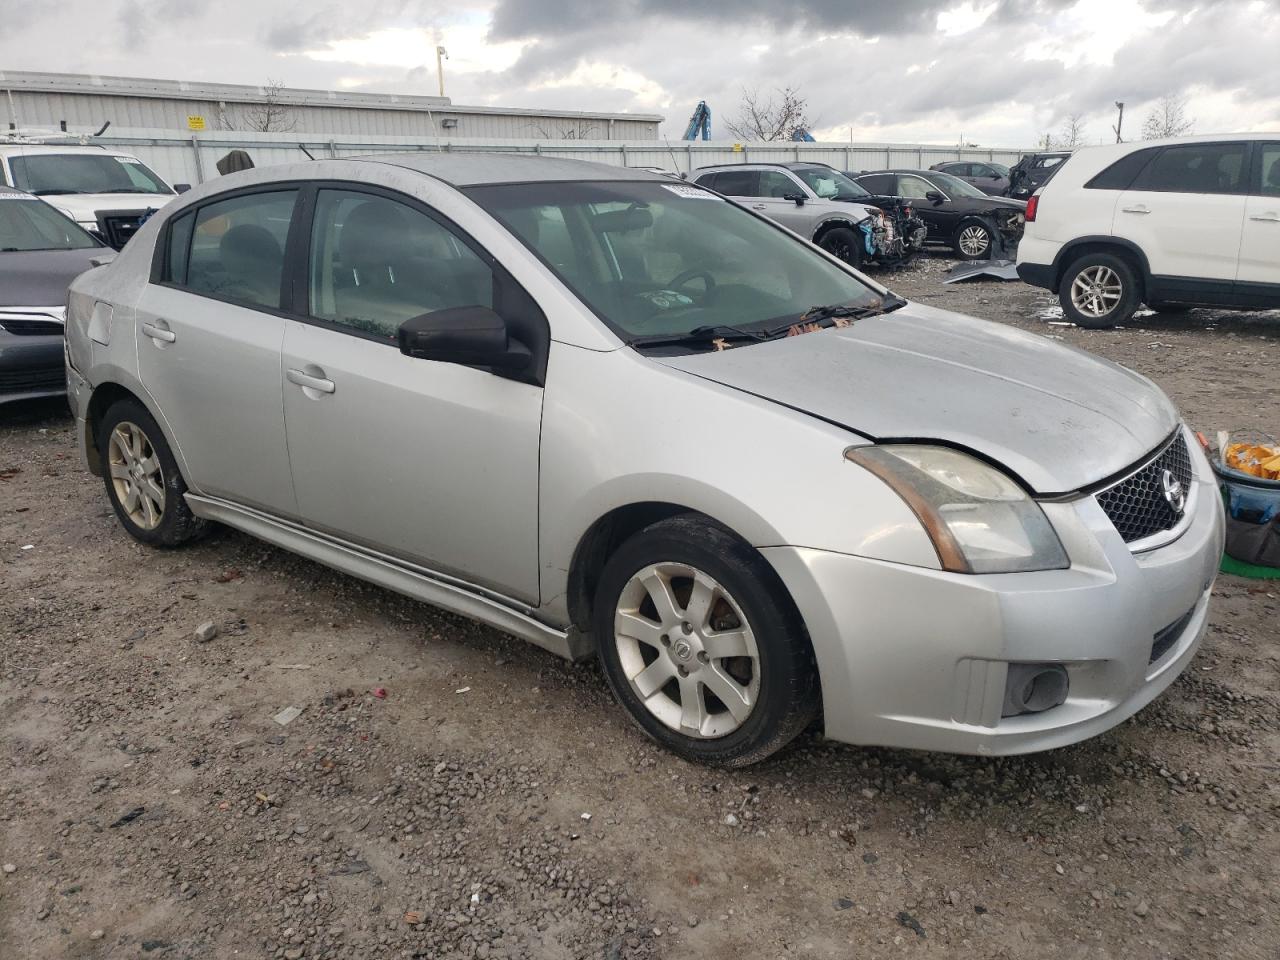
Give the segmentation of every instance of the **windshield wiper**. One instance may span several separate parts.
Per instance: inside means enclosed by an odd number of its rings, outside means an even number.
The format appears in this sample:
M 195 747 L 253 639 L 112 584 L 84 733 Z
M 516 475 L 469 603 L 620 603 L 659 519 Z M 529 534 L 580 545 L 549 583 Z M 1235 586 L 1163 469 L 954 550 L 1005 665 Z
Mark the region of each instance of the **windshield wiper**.
M 692 345 L 710 345 L 716 340 L 723 340 L 727 342 L 742 341 L 759 341 L 768 339 L 768 333 L 725 325 L 703 325 L 684 333 L 645 335 L 632 338 L 625 343 L 629 346 L 658 346 L 691 344 Z
M 31 191 L 32 195 L 37 196 L 80 194 L 86 193 L 84 191 L 75 189 L 61 188 L 44 189 Z

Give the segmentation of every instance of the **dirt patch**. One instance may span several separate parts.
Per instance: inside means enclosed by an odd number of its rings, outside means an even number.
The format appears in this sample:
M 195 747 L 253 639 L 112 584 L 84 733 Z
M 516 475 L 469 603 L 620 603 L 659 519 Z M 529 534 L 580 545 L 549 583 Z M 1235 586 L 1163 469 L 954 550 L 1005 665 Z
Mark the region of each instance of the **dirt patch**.
M 361 583 L 229 531 L 183 551 L 155 552 L 130 542 L 113 519 L 98 481 L 80 471 L 65 408 L 47 404 L 0 408 L 0 860 L 0 955 L 28 958 L 419 957 L 605 958 L 872 957 L 1269 958 L 1280 955 L 1280 585 L 1222 577 L 1204 650 L 1166 696 L 1110 734 L 1048 755 L 992 760 L 840 747 L 811 734 L 769 764 L 734 774 L 695 768 L 648 745 L 615 707 L 595 666 L 572 666 L 485 628 Z M 1158 381 L 1199 430 L 1280 424 L 1280 398 L 1274 388 L 1280 316 L 1212 313 L 1140 318 L 1127 330 L 1091 332 L 1050 324 L 1052 301 L 1022 284 L 941 285 L 947 261 L 927 260 L 887 281 L 910 298 L 1029 329 L 1114 359 Z M 285 726 L 271 719 L 290 705 L 303 711 Z M 211 621 L 218 635 L 199 643 L 196 628 Z

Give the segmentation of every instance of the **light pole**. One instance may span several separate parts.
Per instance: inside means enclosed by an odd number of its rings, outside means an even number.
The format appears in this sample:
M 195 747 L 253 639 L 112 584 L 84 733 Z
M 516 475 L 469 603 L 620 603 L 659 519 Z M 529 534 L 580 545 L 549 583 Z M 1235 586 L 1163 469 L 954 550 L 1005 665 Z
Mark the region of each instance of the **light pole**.
M 1116 143 L 1122 143 L 1122 127 L 1124 110 L 1125 106 L 1124 102 L 1116 101 L 1115 105 L 1118 110 L 1118 117 L 1117 122 L 1113 129 L 1116 135 Z
M 444 97 L 443 59 L 448 59 L 447 49 L 438 44 L 436 48 L 439 91 L 440 98 Z

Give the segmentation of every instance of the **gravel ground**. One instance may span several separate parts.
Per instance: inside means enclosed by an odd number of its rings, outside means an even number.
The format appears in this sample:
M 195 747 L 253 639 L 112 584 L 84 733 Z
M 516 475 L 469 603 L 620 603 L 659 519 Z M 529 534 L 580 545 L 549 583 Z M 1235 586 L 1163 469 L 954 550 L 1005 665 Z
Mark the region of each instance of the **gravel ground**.
M 0 425 L 0 956 L 18 958 L 455 958 L 1020 957 L 1267 958 L 1280 956 L 1280 615 L 1280 583 L 1220 578 L 1204 650 L 1166 696 L 1110 734 L 1051 754 L 996 760 L 844 747 L 807 733 L 791 750 L 761 766 L 732 774 L 693 767 L 650 746 L 614 706 L 595 665 L 572 666 L 493 631 L 345 577 L 228 530 L 180 552 L 156 552 L 130 542 L 113 519 L 98 481 L 81 472 L 62 404 L 4 407 Z M 1280 315 L 1193 314 L 1138 319 L 1129 329 L 1094 333 L 1051 324 L 1053 302 L 1022 284 L 940 285 L 947 261 L 927 260 L 888 279 L 905 296 L 1042 333 L 1120 361 L 1160 381 L 1197 428 L 1280 426 Z M 302 712 L 285 726 L 272 719 L 288 706 Z

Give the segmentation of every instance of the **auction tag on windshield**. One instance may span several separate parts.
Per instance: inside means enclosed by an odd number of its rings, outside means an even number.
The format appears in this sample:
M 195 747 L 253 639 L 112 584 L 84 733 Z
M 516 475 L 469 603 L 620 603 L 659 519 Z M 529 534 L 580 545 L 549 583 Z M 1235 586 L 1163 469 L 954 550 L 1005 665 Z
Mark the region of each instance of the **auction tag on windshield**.
M 708 191 L 690 186 L 666 184 L 662 184 L 666 189 L 682 197 L 694 199 L 700 199 L 719 200 L 723 199 Z
M 6 200 L 23 201 L 32 201 L 41 202 L 39 197 L 23 193 L 0 193 L 0 201 Z

